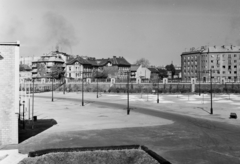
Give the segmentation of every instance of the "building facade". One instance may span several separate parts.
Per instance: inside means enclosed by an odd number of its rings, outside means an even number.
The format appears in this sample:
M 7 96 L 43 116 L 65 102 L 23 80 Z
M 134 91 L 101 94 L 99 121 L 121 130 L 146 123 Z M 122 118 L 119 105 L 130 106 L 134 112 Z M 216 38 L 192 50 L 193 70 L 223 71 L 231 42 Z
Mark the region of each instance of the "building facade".
M 196 78 L 201 81 L 205 82 L 210 81 L 210 71 L 212 74 L 212 78 L 213 82 L 235 82 L 240 81 L 240 46 L 226 46 L 222 45 L 224 46 L 202 46 L 201 48 L 197 49 L 192 48 L 187 52 L 183 52 L 181 55 L 182 73 L 182 77 L 183 81 L 190 81 L 192 77 L 193 78 Z
M 51 74 L 52 72 L 52 67 L 56 65 L 63 68 L 62 69 L 64 72 L 65 68 L 65 63 L 61 56 L 61 55 L 54 53 L 53 54 L 43 55 L 39 60 L 33 61 L 32 62 L 32 78 L 39 78 L 39 77 L 43 78 L 47 78 L 51 79 L 50 73 Z
M 113 56 L 113 58 L 102 59 L 98 59 L 91 57 L 82 56 L 78 56 L 74 58 L 73 58 L 66 63 L 66 72 L 67 78 L 77 78 L 82 79 L 82 77 L 87 78 L 94 78 L 94 72 L 97 71 L 106 73 L 109 77 L 120 78 L 127 78 L 127 73 L 130 69 L 131 64 L 127 62 L 125 58 Z
M 0 78 L 3 80 L 0 80 L 1 93 L 0 100 L 0 145 L 14 144 L 18 144 L 18 129 L 19 95 L 19 51 L 20 43 L 18 42 L 13 42 L 9 43 L 0 43 L 0 57 L 1 55 L 0 62 Z

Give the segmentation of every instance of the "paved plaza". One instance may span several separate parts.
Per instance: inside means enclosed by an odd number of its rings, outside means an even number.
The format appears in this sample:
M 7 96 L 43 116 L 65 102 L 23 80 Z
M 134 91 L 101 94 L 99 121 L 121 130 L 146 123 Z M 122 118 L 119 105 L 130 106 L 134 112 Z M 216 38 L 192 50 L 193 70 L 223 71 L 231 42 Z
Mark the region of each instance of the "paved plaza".
M 173 137 L 182 140 L 181 142 L 185 143 L 186 138 L 193 140 L 196 134 L 181 126 L 174 124 L 174 120 L 161 114 L 154 116 L 154 114 L 145 114 L 138 111 L 137 109 L 149 110 L 161 112 L 171 113 L 184 116 L 189 116 L 197 119 L 199 118 L 231 125 L 235 125 L 239 127 L 240 123 L 239 119 L 229 119 L 230 113 L 234 112 L 239 116 L 240 105 L 239 101 L 240 95 L 232 94 L 228 95 L 220 94 L 213 94 L 213 115 L 210 115 L 210 95 L 206 94 L 175 94 L 159 94 L 159 104 L 157 104 L 157 94 L 130 94 L 129 101 L 131 112 L 127 115 L 127 94 L 102 93 L 98 100 L 95 93 L 84 93 L 84 106 L 82 106 L 82 93 L 70 93 L 54 92 L 54 102 L 51 101 L 51 92 L 35 94 L 35 105 L 34 112 L 38 119 L 54 119 L 57 124 L 37 135 L 28 139 L 17 145 L 1 147 L 0 153 L 0 157 L 4 159 L 0 162 L 11 163 L 15 163 L 25 157 L 27 152 L 31 151 L 49 148 L 72 147 L 97 146 L 135 144 L 143 144 L 151 148 L 161 155 L 165 153 L 165 157 L 169 160 L 174 162 L 172 155 L 167 153 L 170 150 L 159 143 L 174 143 L 176 149 L 180 149 L 176 145 L 180 144 L 169 140 Z M 22 154 L 16 153 L 17 148 Z M 179 157 L 179 161 L 184 160 Z M 5 149 L 14 149 L 10 151 Z M 153 139 L 156 143 L 152 143 Z

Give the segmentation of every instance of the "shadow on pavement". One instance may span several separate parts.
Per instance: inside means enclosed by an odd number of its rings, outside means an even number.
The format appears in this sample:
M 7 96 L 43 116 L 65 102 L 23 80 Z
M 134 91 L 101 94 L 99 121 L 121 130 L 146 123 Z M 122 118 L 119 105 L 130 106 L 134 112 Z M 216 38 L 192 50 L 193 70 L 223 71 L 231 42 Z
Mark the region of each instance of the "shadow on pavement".
M 19 123 L 19 143 L 20 143 L 26 140 L 31 137 L 36 135 L 44 131 L 57 124 L 56 120 L 52 119 L 39 119 L 39 120 L 32 122 L 33 121 L 25 120 L 23 123 L 22 119 Z

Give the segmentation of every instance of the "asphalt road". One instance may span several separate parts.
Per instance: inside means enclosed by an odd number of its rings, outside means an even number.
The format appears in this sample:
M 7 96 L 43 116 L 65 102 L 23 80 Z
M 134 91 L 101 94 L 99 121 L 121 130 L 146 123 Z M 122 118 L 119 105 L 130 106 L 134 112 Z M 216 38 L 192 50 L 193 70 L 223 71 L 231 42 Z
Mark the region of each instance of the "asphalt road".
M 134 114 L 136 112 L 163 118 L 171 120 L 175 122 L 174 124 L 161 126 L 134 128 L 130 128 L 106 130 L 94 132 L 102 136 L 101 143 L 114 141 L 117 142 L 121 140 L 121 142 L 132 144 L 142 144 L 150 148 L 171 162 L 178 164 L 240 164 L 240 126 L 227 124 L 227 123 L 195 118 L 193 117 L 153 110 L 137 106 L 131 106 L 132 109 L 130 114 Z M 118 107 L 126 110 L 126 104 L 122 105 L 118 103 L 111 102 L 96 101 L 90 100 L 92 103 L 101 104 L 101 105 Z M 60 99 L 64 99 L 70 101 L 79 101 L 79 99 L 67 98 L 57 98 Z M 43 98 L 46 96 L 38 96 Z M 50 98 L 47 95 L 46 98 Z

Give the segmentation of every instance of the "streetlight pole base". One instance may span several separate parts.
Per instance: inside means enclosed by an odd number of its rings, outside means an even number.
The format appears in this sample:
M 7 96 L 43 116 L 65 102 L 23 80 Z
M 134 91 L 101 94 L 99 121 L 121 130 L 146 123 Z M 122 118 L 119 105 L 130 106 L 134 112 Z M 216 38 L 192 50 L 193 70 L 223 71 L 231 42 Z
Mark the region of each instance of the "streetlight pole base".
M 127 113 L 128 116 L 130 114 L 130 110 L 128 108 Z
M 159 103 L 159 99 L 157 99 L 157 103 Z
M 213 108 L 210 109 L 210 114 L 213 114 Z

